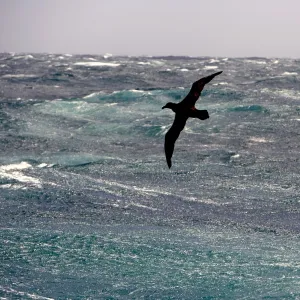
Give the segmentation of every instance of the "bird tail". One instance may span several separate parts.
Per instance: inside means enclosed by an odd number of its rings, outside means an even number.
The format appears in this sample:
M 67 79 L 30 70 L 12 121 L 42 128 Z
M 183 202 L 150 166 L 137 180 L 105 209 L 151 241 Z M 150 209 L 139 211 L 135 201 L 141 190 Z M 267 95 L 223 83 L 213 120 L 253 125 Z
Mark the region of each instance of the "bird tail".
M 209 118 L 209 115 L 207 110 L 201 110 L 195 109 L 191 109 L 189 112 L 189 117 L 193 118 L 197 118 L 201 120 L 205 120 Z
M 209 115 L 207 110 L 198 110 L 197 113 L 197 118 L 199 118 L 201 120 L 205 120 L 209 118 Z

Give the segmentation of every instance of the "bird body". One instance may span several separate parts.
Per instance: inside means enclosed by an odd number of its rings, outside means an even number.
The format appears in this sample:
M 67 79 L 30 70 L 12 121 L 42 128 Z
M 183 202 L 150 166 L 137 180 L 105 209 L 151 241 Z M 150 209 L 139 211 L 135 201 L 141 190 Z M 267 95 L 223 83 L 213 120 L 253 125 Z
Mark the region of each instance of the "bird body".
M 179 103 L 174 103 L 170 102 L 166 104 L 163 108 L 168 108 L 172 110 L 175 114 L 175 118 L 173 123 L 170 129 L 166 134 L 165 139 L 165 146 L 164 144 L 166 158 L 169 169 L 172 165 L 171 159 L 173 154 L 175 143 L 181 132 L 184 128 L 188 118 L 197 118 L 203 120 L 209 118 L 208 110 L 199 110 L 195 108 L 195 103 L 199 98 L 204 87 L 206 83 L 210 82 L 214 77 L 222 73 L 222 71 L 218 72 L 203 78 L 193 83 L 192 87 L 190 91 L 186 97 Z

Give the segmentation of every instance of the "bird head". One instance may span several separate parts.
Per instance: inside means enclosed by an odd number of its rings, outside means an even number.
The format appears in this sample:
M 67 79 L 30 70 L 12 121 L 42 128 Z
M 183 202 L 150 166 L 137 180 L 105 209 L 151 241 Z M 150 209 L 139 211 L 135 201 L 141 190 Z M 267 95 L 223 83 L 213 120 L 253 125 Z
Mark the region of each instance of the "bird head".
M 167 108 L 172 109 L 174 112 L 177 104 L 175 103 L 169 102 L 164 106 L 163 105 L 162 109 Z

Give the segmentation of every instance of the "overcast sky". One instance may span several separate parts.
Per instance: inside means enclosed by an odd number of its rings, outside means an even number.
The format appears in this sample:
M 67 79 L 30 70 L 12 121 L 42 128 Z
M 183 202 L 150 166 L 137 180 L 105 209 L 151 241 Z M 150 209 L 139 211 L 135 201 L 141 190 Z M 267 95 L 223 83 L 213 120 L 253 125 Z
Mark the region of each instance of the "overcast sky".
M 243 57 L 248 56 L 287 57 L 300 57 L 300 0 L 0 0 L 0 52 L 37 52 L 98 54 L 111 53 L 115 55 L 174 55 Z

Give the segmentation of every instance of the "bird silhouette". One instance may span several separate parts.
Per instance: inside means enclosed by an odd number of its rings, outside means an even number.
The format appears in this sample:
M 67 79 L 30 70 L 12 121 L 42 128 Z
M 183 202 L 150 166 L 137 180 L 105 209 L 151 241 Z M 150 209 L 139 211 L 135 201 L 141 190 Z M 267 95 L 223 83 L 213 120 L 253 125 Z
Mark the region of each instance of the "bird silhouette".
M 171 127 L 168 131 L 165 136 L 165 142 L 164 146 L 167 164 L 170 169 L 172 165 L 171 159 L 173 154 L 175 143 L 181 132 L 185 126 L 186 122 L 188 118 L 197 118 L 203 120 L 209 118 L 208 110 L 199 110 L 195 108 L 195 104 L 197 100 L 198 100 L 205 85 L 211 81 L 214 77 L 222 73 L 222 71 L 210 75 L 202 78 L 194 82 L 189 93 L 181 102 L 177 103 L 168 102 L 162 109 L 167 108 L 171 109 L 175 114 L 175 118 L 173 123 Z

